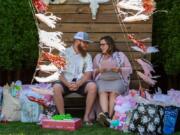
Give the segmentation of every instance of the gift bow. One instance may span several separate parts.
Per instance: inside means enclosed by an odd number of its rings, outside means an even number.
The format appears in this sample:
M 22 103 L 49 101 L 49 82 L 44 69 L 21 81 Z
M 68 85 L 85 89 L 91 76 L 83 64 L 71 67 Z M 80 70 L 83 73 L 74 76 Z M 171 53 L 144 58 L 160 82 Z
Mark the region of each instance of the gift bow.
M 68 120 L 72 119 L 72 118 L 71 114 L 62 114 L 58 115 L 55 115 L 51 117 L 53 120 L 67 120 L 68 118 Z

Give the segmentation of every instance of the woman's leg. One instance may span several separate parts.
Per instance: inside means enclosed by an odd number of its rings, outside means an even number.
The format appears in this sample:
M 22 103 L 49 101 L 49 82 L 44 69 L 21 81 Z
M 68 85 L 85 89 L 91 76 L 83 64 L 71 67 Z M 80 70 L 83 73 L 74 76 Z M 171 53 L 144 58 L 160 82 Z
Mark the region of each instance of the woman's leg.
M 112 117 L 114 110 L 114 108 L 115 100 L 118 95 L 117 93 L 113 92 L 111 92 L 109 96 L 109 113 L 110 117 Z
M 108 112 L 109 108 L 108 110 L 109 106 L 108 108 L 109 104 L 109 93 L 107 92 L 100 92 L 99 95 L 100 106 L 103 112 L 99 113 L 98 118 L 100 120 L 98 120 L 100 124 L 106 127 L 109 127 L 110 125 L 109 112 L 108 114 L 109 110 Z
M 109 99 L 108 100 L 109 93 L 107 92 L 100 92 L 99 95 L 99 101 L 101 108 L 103 112 L 110 112 L 108 111 L 108 107 L 109 103 L 108 105 L 109 101 L 108 103 Z

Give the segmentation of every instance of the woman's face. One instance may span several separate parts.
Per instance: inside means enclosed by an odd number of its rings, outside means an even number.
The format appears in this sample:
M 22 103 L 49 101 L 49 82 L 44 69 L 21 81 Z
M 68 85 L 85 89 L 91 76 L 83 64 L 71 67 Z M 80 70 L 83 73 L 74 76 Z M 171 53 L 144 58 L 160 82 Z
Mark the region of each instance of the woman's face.
M 109 47 L 105 40 L 103 38 L 100 42 L 100 48 L 103 54 L 106 54 L 108 49 L 109 49 Z

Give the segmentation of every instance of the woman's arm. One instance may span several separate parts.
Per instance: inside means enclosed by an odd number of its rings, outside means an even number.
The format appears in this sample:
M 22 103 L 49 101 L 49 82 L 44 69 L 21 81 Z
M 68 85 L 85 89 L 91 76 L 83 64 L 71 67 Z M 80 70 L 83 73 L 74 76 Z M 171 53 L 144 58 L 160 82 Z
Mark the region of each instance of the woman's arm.
M 125 54 L 121 52 L 121 55 L 124 61 L 123 62 L 123 66 L 121 68 L 121 73 L 125 81 L 129 83 L 129 78 L 131 73 L 132 75 L 132 67 L 129 61 L 129 60 Z
M 120 52 L 117 53 L 119 54 L 115 54 L 119 56 L 116 56 L 116 58 L 117 65 L 120 65 L 117 67 L 115 67 L 111 69 L 113 72 L 116 72 L 121 74 L 126 81 L 128 81 L 129 77 L 132 72 L 132 67 L 127 57 L 124 53 Z M 120 64 L 118 64 L 119 61 Z
M 130 63 L 128 58 L 127 57 L 124 53 L 121 53 L 123 60 L 123 67 L 122 65 L 121 70 L 122 74 L 123 72 L 129 74 L 133 73 L 132 72 L 132 67 Z

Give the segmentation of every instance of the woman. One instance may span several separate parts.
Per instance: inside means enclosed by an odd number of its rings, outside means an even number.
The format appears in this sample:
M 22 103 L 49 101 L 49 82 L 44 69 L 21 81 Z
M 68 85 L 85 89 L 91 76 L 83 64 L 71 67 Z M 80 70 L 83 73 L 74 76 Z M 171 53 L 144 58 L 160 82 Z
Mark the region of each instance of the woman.
M 99 98 L 99 102 L 102 110 L 103 112 L 99 114 L 99 121 L 105 126 L 109 126 L 109 120 L 113 115 L 114 103 L 115 99 L 119 94 L 123 94 L 127 92 L 129 84 L 129 78 L 132 71 L 131 65 L 128 59 L 125 55 L 124 53 L 118 51 L 118 50 L 115 46 L 114 40 L 109 36 L 105 36 L 100 39 L 100 45 L 101 53 L 96 55 L 93 62 L 94 70 L 94 77 L 98 87 Z

